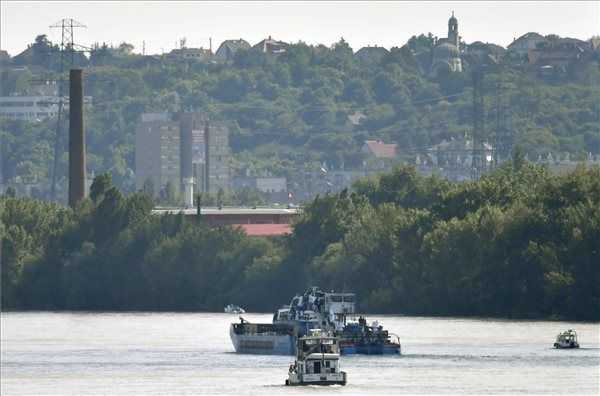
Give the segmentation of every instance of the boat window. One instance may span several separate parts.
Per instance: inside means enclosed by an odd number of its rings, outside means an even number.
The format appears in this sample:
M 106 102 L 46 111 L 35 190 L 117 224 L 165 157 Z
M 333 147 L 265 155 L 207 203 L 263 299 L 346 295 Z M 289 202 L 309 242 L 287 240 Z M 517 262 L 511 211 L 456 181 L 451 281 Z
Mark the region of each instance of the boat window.
M 343 297 L 343 301 L 346 302 L 354 302 L 354 295 L 347 295 Z
M 331 295 L 330 298 L 331 301 L 334 302 L 342 302 L 342 296 L 338 295 Z
M 314 364 L 314 373 L 316 374 L 320 374 L 321 372 L 321 362 L 319 361 L 315 361 Z

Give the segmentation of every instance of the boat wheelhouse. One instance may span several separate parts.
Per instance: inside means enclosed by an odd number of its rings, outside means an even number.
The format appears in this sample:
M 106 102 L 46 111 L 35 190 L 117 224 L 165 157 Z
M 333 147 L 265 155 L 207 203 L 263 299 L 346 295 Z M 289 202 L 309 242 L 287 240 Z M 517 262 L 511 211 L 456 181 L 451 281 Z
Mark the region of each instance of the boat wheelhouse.
M 338 338 L 330 334 L 314 328 L 307 336 L 298 338 L 296 352 L 296 358 L 294 364 L 290 366 L 286 385 L 345 385 L 347 380 L 347 374 L 340 370 L 340 365 L 339 342 Z
M 561 349 L 568 349 L 579 348 L 579 345 L 576 330 L 570 329 L 557 335 L 556 340 L 554 344 L 554 348 Z

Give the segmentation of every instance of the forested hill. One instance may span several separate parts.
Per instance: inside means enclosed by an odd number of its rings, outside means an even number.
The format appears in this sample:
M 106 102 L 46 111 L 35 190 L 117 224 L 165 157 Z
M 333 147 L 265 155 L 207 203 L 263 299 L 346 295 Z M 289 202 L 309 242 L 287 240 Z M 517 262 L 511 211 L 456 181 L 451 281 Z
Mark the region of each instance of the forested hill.
M 464 61 L 464 72 L 446 74 L 433 78 L 421 67 L 416 54 L 431 47 L 431 39 L 421 36 L 379 58 L 359 59 L 343 40 L 330 47 L 292 43 L 283 54 L 274 56 L 252 49 L 238 51 L 232 62 L 189 62 L 133 54 L 127 44 L 110 51 L 105 47 L 95 48 L 89 59 L 80 57 L 79 62 L 86 65 L 85 94 L 93 97 L 93 108 L 86 115 L 88 166 L 97 173 L 110 171 L 117 185 L 125 192 L 133 192 L 134 150 L 134 130 L 141 113 L 188 110 L 200 110 L 229 123 L 236 170 L 248 168 L 255 172 L 286 176 L 291 180 L 309 164 L 326 162 L 330 168 L 361 166 L 363 160 L 360 148 L 365 139 L 372 138 L 398 143 L 400 151 L 409 160 L 416 150 L 470 133 L 472 121 L 472 65 Z M 497 82 L 502 82 L 504 103 L 508 106 L 505 115 L 514 133 L 514 140 L 533 160 L 539 155 L 571 153 L 571 159 L 582 158 L 589 152 L 600 154 L 600 132 L 598 125 L 600 94 L 600 73 L 598 60 L 592 57 L 579 67 L 554 76 L 542 78 L 508 52 L 498 65 L 485 72 L 484 87 L 487 131 L 491 133 L 496 119 L 495 106 Z M 46 178 L 52 161 L 55 121 L 33 124 L 3 120 L 0 125 L 3 136 L 2 170 L 6 181 L 16 176 Z M 11 66 L 2 66 L 2 95 L 26 92 L 37 77 L 56 78 L 56 47 L 41 35 L 25 55 L 12 59 L 13 64 L 31 67 L 36 75 L 11 70 Z M 65 154 L 59 161 L 62 174 L 67 170 Z
M 105 174 L 94 181 L 90 198 L 75 210 L 39 201 L 0 197 L 0 235 L 2 239 L 2 309 L 69 310 L 202 310 L 221 311 L 226 304 L 237 303 L 252 311 L 271 311 L 289 300 L 292 294 L 315 284 L 327 290 L 356 291 L 361 312 L 425 315 L 453 315 L 527 318 L 562 318 L 600 321 L 600 168 L 579 168 L 566 175 L 552 175 L 544 168 L 525 163 L 520 155 L 512 161 L 476 182 L 453 183 L 434 177 L 422 177 L 411 167 L 396 168 L 392 173 L 360 181 L 352 191 L 317 198 L 305 208 L 290 237 L 281 240 L 246 237 L 241 231 L 226 227 L 211 229 L 198 219 L 179 215 L 151 215 L 152 200 L 141 192 L 124 197 Z

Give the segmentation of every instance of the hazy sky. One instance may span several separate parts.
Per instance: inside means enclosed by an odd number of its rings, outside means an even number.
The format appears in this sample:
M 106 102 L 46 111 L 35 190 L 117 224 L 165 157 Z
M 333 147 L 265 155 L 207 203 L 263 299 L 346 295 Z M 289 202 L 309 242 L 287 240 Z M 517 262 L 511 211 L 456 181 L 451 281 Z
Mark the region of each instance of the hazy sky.
M 453 9 L 459 22 L 459 33 L 467 43 L 475 41 L 493 42 L 505 46 L 515 38 L 529 31 L 586 39 L 600 32 L 600 1 L 558 2 L 456 1 L 420 2 L 398 1 L 364 2 L 360 1 L 258 2 L 146 1 L 77 1 L 69 2 L 0 0 L 0 47 L 14 56 L 25 48 L 39 34 L 47 34 L 52 41 L 60 43 L 60 30 L 48 27 L 63 18 L 74 18 L 88 27 L 76 30 L 75 42 L 87 46 L 94 42 L 118 44 L 122 41 L 131 42 L 141 53 L 142 41 L 146 42 L 146 53 L 168 52 L 177 45 L 179 38 L 187 37 L 187 47 L 207 47 L 212 36 L 214 50 L 224 39 L 243 38 L 253 44 L 270 35 L 274 38 L 290 42 L 304 41 L 310 44 L 320 43 L 329 45 L 344 37 L 355 50 L 366 45 L 401 46 L 414 34 L 431 32 L 441 38 L 447 35 L 447 21 Z

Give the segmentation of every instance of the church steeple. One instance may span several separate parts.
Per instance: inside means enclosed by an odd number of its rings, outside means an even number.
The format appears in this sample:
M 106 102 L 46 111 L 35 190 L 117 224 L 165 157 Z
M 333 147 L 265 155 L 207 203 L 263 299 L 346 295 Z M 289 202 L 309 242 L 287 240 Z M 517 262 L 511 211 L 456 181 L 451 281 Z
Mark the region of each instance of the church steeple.
M 459 44 L 458 23 L 458 22 L 454 15 L 454 11 L 452 11 L 452 15 L 448 22 L 448 41 L 453 44 L 458 48 Z

